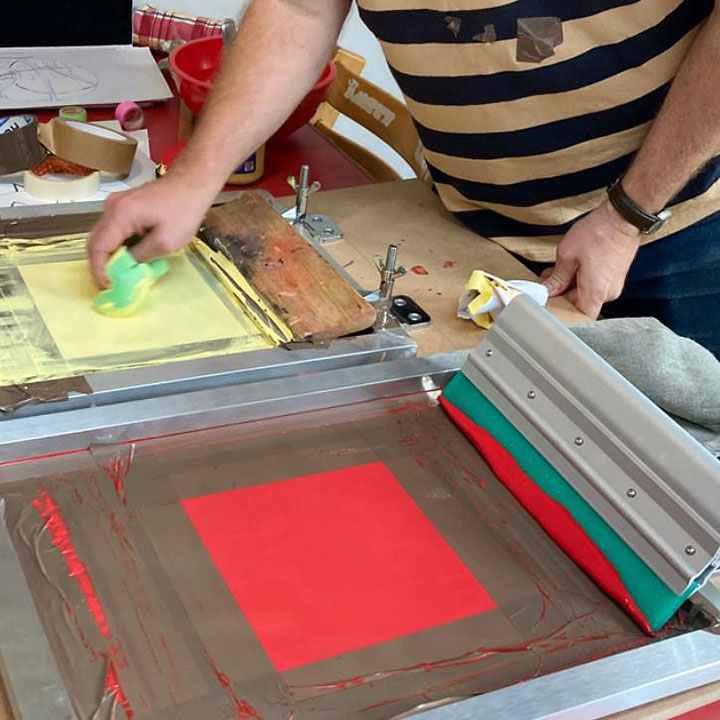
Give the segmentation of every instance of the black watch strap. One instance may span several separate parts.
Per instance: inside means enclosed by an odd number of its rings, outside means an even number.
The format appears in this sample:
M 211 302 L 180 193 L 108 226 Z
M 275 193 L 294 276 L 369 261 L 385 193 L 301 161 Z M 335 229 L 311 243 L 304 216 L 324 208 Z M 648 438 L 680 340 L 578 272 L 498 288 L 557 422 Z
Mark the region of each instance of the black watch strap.
M 630 198 L 624 191 L 622 187 L 622 178 L 618 178 L 607 190 L 609 200 L 617 212 L 628 222 L 640 230 L 641 233 L 649 235 L 657 231 L 671 215 L 670 210 L 664 210 L 657 215 L 652 214 L 645 211 Z

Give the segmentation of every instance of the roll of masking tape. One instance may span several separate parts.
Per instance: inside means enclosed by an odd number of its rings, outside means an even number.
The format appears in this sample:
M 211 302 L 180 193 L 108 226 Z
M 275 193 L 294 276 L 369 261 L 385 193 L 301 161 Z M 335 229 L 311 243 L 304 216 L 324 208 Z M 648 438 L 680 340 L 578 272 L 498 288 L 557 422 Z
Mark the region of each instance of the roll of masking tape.
M 126 176 L 130 173 L 138 144 L 136 140 L 124 134 L 99 125 L 71 120 L 67 121 L 58 117 L 45 124 L 40 126 L 39 135 L 40 141 L 54 154 L 61 158 L 89 168 L 119 175 Z
M 87 122 L 87 112 L 85 108 L 80 106 L 68 106 L 60 108 L 58 115 L 62 120 L 72 120 L 82 122 Z
M 47 153 L 38 140 L 38 127 L 37 118 L 33 115 L 20 115 L 8 117 L 0 117 L 0 175 L 13 173 L 31 168 L 41 162 L 45 157 Z
M 50 174 L 44 175 L 38 175 L 29 170 L 24 173 L 24 188 L 27 193 L 35 198 L 52 202 L 80 201 L 85 200 L 97 193 L 100 188 L 100 173 L 95 171 L 85 176 L 69 175 L 65 174 L 59 175 Z
M 121 125 L 123 130 L 132 131 L 139 130 L 144 126 L 145 120 L 143 110 L 135 103 L 131 101 L 126 101 L 121 103 L 116 107 L 115 114 L 116 119 Z

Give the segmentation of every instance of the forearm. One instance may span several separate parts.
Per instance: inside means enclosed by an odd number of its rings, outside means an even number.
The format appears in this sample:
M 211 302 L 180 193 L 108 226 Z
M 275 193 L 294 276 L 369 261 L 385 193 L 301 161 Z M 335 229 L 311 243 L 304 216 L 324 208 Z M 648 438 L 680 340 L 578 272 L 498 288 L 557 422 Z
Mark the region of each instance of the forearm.
M 333 49 L 349 6 L 349 0 L 253 0 L 242 22 L 231 52 L 209 98 L 201 120 L 185 151 L 174 164 L 169 176 L 195 183 L 211 196 L 222 187 L 233 170 L 272 135 L 307 93 L 319 76 Z
M 644 142 L 623 180 L 623 188 L 628 195 L 647 211 L 659 212 L 705 163 L 720 153 L 720 7 L 713 12 L 695 40 L 672 85 L 667 97 Z

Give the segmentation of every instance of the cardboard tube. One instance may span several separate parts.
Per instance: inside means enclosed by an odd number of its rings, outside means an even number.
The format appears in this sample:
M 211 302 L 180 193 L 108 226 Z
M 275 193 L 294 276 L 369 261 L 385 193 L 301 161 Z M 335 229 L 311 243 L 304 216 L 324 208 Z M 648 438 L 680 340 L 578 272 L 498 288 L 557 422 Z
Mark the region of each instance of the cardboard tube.
M 136 140 L 121 133 L 101 126 L 75 121 L 66 121 L 55 117 L 50 122 L 40 126 L 39 136 L 42 143 L 54 154 L 64 159 L 93 169 L 127 176 L 130 172 L 138 145 Z
M 0 175 L 8 174 L 28 169 L 40 163 L 47 154 L 37 138 L 38 128 L 37 118 L 31 114 L 0 118 Z
M 46 175 L 40 176 L 31 171 L 25 171 L 24 176 L 24 190 L 35 198 L 55 202 L 78 201 L 87 199 L 97 193 L 100 188 L 100 174 L 96 171 L 86 176 L 56 175 Z

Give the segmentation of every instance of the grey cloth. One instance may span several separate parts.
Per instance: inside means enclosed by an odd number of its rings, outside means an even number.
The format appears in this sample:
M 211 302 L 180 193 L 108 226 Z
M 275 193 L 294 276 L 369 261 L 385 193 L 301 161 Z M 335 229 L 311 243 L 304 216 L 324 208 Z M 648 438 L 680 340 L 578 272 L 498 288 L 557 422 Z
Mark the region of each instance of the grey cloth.
M 678 336 L 655 318 L 620 318 L 569 326 L 574 333 L 657 405 L 670 414 L 709 429 L 714 433 L 720 433 L 720 363 L 713 354 L 692 340 Z
M 675 421 L 698 442 L 708 450 L 716 457 L 720 460 L 720 434 L 712 431 L 706 428 L 687 421 L 680 418 L 674 417 Z

